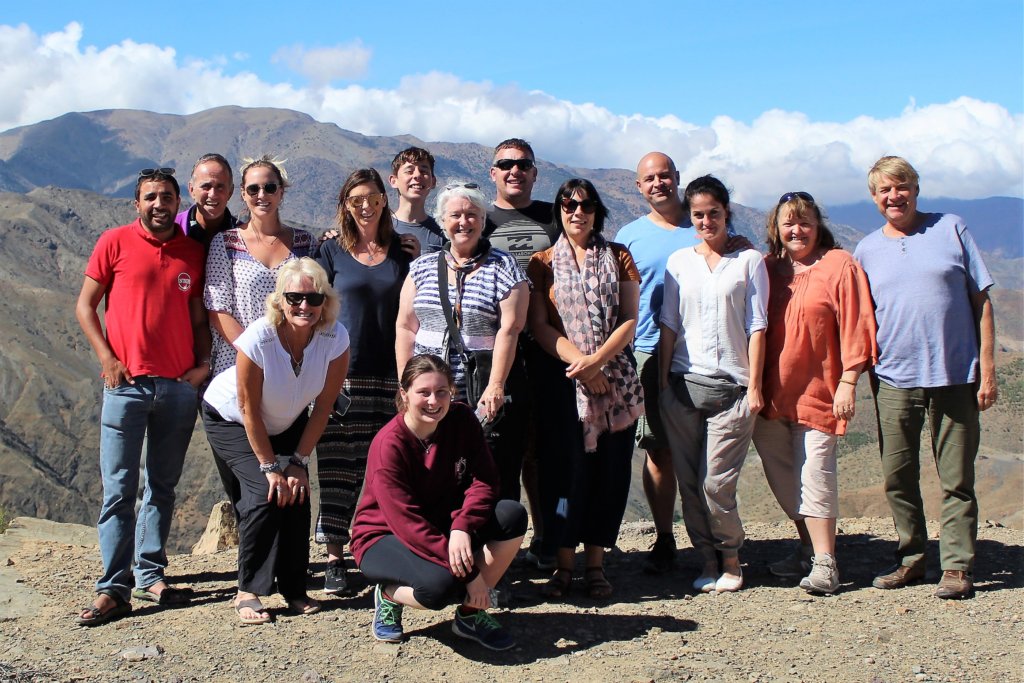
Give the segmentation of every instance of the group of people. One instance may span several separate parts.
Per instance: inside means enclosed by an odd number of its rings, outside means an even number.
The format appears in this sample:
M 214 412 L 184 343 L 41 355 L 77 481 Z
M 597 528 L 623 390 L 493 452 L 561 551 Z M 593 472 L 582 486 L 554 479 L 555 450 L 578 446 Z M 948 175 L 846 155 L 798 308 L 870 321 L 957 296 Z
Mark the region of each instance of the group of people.
M 104 497 L 98 525 L 104 573 L 77 622 L 93 626 L 128 613 L 132 598 L 169 605 L 189 598 L 163 576 L 174 493 L 198 409 L 239 528 L 237 616 L 246 625 L 272 620 L 260 597 L 279 592 L 294 615 L 314 614 L 321 605 L 308 595 L 311 456 L 315 453 L 320 505 L 314 540 L 326 545 L 325 593 L 352 594 L 344 546 L 374 589 L 374 638 L 401 641 L 403 607 L 438 609 L 456 603 L 453 631 L 494 650 L 508 649 L 516 641 L 486 610 L 508 599 L 506 572 L 526 536 L 528 509 L 534 533 L 525 558 L 551 575 L 541 590 L 546 599 L 562 599 L 573 591 L 577 548 L 583 546 L 582 588 L 591 599 L 607 599 L 615 591 L 604 571 L 604 552 L 615 544 L 626 505 L 634 446 L 646 451 L 642 480 L 657 532 L 644 571 L 663 574 L 676 564 L 672 524 L 678 491 L 686 531 L 703 564 L 692 586 L 696 591 L 738 591 L 744 583 L 740 556 L 744 533 L 735 490 L 752 441 L 780 507 L 795 522 L 800 546 L 768 568 L 813 593 L 835 593 L 840 583 L 835 547 L 838 504 L 836 445 L 854 414 L 858 379 L 870 372 L 886 488 L 899 538 L 895 567 L 874 579 L 878 588 L 897 588 L 923 578 L 926 535 L 918 476 L 921 427 L 928 421 L 943 491 L 940 598 L 970 596 L 978 513 L 972 478 L 982 411 L 996 402 L 991 278 L 962 219 L 917 211 L 918 175 L 904 159 L 883 156 L 867 175 L 871 194 L 886 222 L 851 254 L 839 248 L 815 199 L 805 191 L 787 192 L 768 213 L 766 256 L 732 231 L 729 190 L 714 176 L 697 177 L 680 192 L 679 174 L 671 158 L 655 151 L 640 159 L 635 182 L 651 211 L 606 239 L 607 208 L 590 180 L 564 181 L 551 203 L 532 199 L 538 166 L 530 144 L 514 137 L 497 145 L 489 172 L 498 194 L 492 204 L 473 182 L 452 182 L 438 190 L 430 216 L 426 201 L 437 185 L 432 154 L 414 146 L 396 155 L 388 182 L 400 198 L 392 210 L 383 177 L 369 167 L 349 174 L 338 195 L 336 227 L 321 238 L 283 223 L 279 209 L 289 182 L 281 162 L 269 156 L 244 160 L 239 184 L 249 217 L 242 223 L 226 210 L 234 187 L 229 161 L 215 153 L 199 158 L 189 181 L 193 207 L 178 214 L 180 190 L 171 168 L 143 169 L 135 187 L 138 221 L 103 233 L 89 262 L 76 313 L 102 367 L 101 467 Z M 135 514 L 142 443 L 147 447 L 143 500 Z M 96 312 L 106 298 L 105 333 Z

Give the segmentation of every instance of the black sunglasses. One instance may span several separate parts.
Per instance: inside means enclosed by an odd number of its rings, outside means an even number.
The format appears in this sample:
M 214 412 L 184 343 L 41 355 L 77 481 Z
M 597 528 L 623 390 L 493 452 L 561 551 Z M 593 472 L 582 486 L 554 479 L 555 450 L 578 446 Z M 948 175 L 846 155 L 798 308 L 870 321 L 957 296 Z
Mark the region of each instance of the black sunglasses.
M 813 196 L 806 192 L 800 191 L 795 192 L 789 192 L 781 196 L 778 202 L 779 205 L 783 204 L 798 198 L 813 204 L 815 203 Z
M 272 182 L 261 185 L 255 183 L 245 186 L 244 191 L 251 197 L 257 197 L 261 188 L 266 195 L 274 195 L 278 190 L 279 184 Z
M 175 169 L 170 167 L 161 167 L 157 168 L 146 168 L 139 171 L 138 178 L 146 178 L 158 175 L 164 175 L 173 176 L 175 172 Z
M 445 186 L 445 191 L 448 191 L 459 188 L 472 189 L 479 189 L 479 184 L 471 182 L 465 183 L 458 183 L 450 184 Z
M 564 211 L 570 214 L 575 213 L 576 209 L 581 207 L 585 214 L 593 214 L 596 210 L 598 205 L 596 201 L 592 199 L 575 200 L 564 196 L 560 201 L 561 206 Z
M 309 305 L 313 307 L 321 306 L 324 302 L 326 295 L 318 292 L 284 292 L 283 296 L 287 303 L 292 306 L 298 306 L 305 300 Z
M 492 166 L 504 171 L 511 171 L 514 167 L 518 167 L 522 171 L 527 172 L 535 167 L 535 162 L 531 159 L 523 158 L 521 159 L 502 159 L 494 161 Z

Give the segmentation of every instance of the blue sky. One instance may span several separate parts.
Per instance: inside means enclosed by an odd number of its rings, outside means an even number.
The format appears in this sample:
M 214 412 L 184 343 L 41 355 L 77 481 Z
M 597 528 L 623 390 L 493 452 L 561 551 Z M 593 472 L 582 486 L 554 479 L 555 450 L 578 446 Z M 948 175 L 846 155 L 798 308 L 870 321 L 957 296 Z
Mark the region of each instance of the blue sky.
M 0 89 L 14 96 L 0 104 L 0 129 L 31 123 L 71 110 L 128 107 L 185 114 L 221 104 L 289 107 L 361 133 L 387 135 L 410 133 L 426 140 L 493 142 L 518 134 L 537 142 L 538 155 L 566 165 L 633 167 L 641 154 L 657 147 L 673 154 L 683 171 L 730 173 L 739 196 L 755 203 L 778 192 L 756 187 L 781 169 L 800 183 L 836 177 L 822 194 L 833 201 L 862 196 L 864 167 L 882 153 L 902 153 L 939 181 L 935 193 L 971 196 L 1021 193 L 1024 104 L 1024 3 L 1019 1 L 862 3 L 782 2 L 561 3 L 522 1 L 507 10 L 493 3 L 194 3 L 156 4 L 56 1 L 2 4 L 0 11 Z

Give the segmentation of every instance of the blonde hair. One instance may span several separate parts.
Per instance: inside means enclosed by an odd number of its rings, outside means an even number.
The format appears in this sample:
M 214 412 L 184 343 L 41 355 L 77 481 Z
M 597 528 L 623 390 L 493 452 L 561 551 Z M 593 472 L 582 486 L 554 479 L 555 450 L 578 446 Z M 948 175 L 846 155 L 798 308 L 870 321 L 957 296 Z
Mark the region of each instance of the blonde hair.
M 282 190 L 291 186 L 287 178 L 287 174 L 283 165 L 286 159 L 280 159 L 273 155 L 269 154 L 264 154 L 256 158 L 246 157 L 242 159 L 243 165 L 240 172 L 240 180 L 242 189 L 244 189 L 246 172 L 253 168 L 263 167 L 271 170 L 277 178 Z
M 340 297 L 336 290 L 330 285 L 326 271 L 314 260 L 307 256 L 286 262 L 280 269 L 276 283 L 275 291 L 268 296 L 266 302 L 266 317 L 272 326 L 277 327 L 283 323 L 284 319 L 283 305 L 285 304 L 283 294 L 296 278 L 307 277 L 312 280 L 316 291 L 325 295 L 325 299 L 320 319 L 314 327 L 314 331 L 327 327 L 333 326 L 340 312 Z
M 919 191 L 919 174 L 909 162 L 899 156 L 883 156 L 873 166 L 868 174 L 868 184 L 870 193 L 874 195 L 879 179 L 883 176 L 888 176 L 902 183 L 912 185 Z

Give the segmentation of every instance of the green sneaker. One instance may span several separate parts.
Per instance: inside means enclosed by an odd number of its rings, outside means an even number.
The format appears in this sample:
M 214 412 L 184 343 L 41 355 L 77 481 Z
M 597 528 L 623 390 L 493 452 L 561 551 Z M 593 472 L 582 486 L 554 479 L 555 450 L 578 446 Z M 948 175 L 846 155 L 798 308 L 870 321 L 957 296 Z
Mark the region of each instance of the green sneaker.
M 392 643 L 398 643 L 403 639 L 404 631 L 401 623 L 403 606 L 385 597 L 379 583 L 374 590 L 375 613 L 371 628 L 374 638 L 380 641 Z

